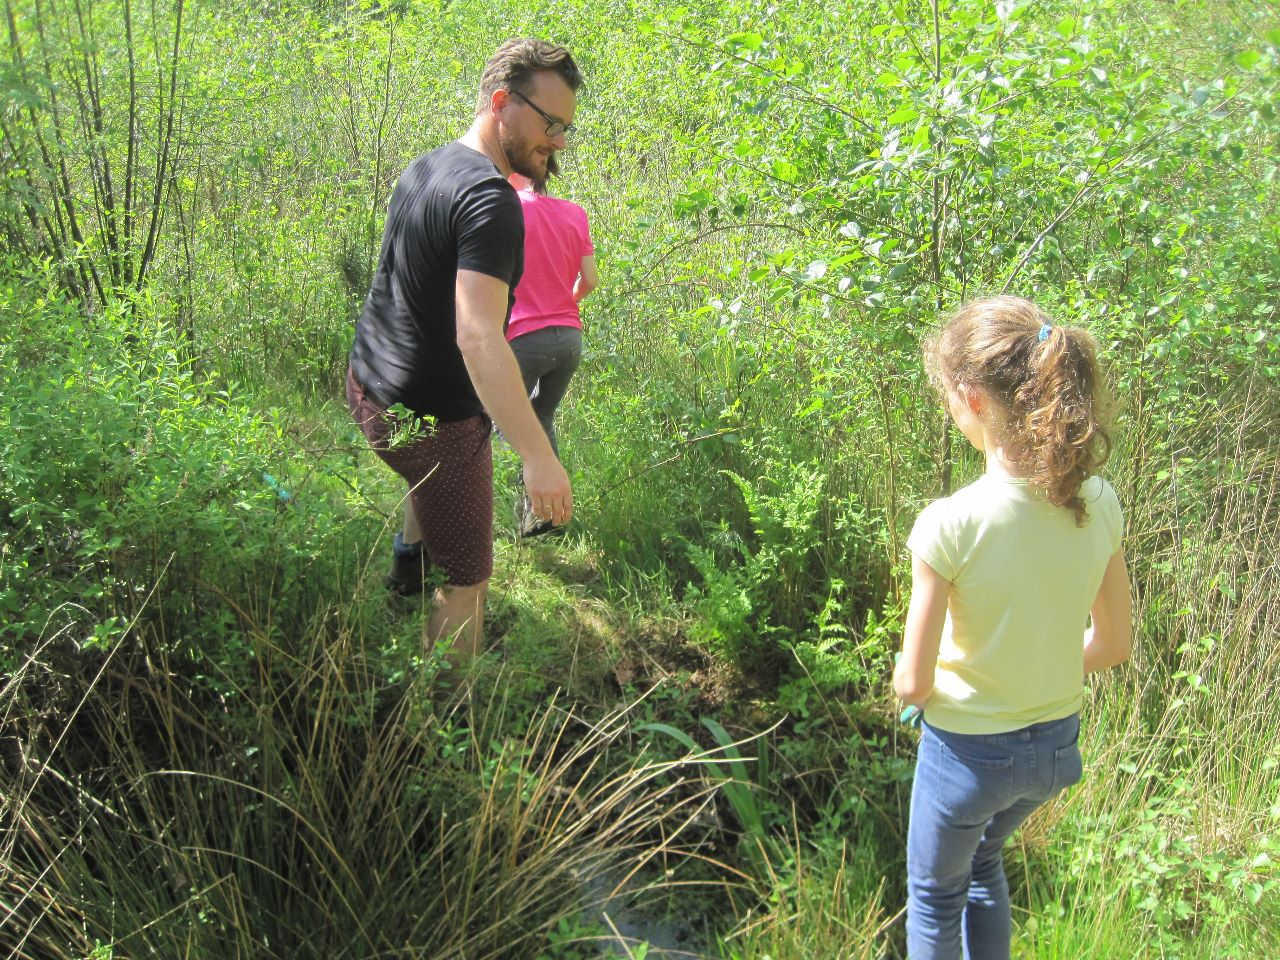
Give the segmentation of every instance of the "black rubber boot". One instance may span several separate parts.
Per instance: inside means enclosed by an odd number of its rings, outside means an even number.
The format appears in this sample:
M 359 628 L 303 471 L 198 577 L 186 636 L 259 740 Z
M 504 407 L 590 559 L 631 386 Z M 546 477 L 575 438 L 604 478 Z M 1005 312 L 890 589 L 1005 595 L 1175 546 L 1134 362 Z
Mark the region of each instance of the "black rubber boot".
M 402 596 L 414 596 L 422 593 L 425 589 L 426 567 L 421 541 L 405 545 L 399 532 L 394 537 L 392 567 L 384 579 L 388 589 Z

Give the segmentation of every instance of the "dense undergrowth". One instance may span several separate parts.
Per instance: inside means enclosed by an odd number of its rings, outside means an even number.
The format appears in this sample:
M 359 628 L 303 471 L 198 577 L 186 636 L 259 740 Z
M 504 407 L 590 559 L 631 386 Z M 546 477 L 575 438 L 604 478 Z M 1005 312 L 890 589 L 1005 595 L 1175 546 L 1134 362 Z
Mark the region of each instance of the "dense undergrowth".
M 1032 821 L 1010 848 L 1018 957 L 1261 957 L 1279 953 L 1280 723 L 1268 705 L 1280 655 L 1280 356 L 1277 164 L 1280 14 L 1273 3 L 766 3 L 714 0 L 671 9 L 589 0 L 497 8 L 470 3 L 136 6 L 129 0 L 44 6 L 8 0 L 8 58 L 1 75 L 0 273 L 0 951 L 15 958 L 236 957 L 589 957 L 621 910 L 685 917 L 685 952 L 720 958 L 896 957 L 901 951 L 902 845 L 914 743 L 894 721 L 885 681 L 903 615 L 906 531 L 923 502 L 972 478 L 981 464 L 950 432 L 916 359 L 919 335 L 965 296 L 1011 289 L 1097 334 L 1119 398 L 1118 450 L 1108 470 L 1125 506 L 1139 637 L 1133 663 L 1091 684 L 1085 710 L 1086 781 Z M 480 64 L 504 35 L 545 34 L 572 47 L 590 82 L 560 189 L 589 209 L 604 281 L 586 309 L 588 349 L 560 430 L 579 501 L 573 533 L 555 545 L 515 545 L 502 508 L 487 657 L 470 699 L 448 686 L 417 642 L 422 609 L 385 597 L 380 581 L 400 494 L 349 423 L 339 392 L 352 325 L 371 270 L 389 186 L 411 156 L 466 129 Z M 515 461 L 500 449 L 496 497 L 507 500 Z

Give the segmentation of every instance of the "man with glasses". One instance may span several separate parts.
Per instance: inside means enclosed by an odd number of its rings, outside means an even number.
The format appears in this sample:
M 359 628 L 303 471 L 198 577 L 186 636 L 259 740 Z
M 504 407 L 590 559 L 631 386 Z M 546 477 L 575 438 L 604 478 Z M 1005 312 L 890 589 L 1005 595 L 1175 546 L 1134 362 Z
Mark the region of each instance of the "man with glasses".
M 491 57 L 482 74 L 475 118 L 464 136 L 414 160 L 404 171 L 391 198 L 378 266 L 357 326 L 347 378 L 348 405 L 374 450 L 411 486 L 388 585 L 405 594 L 423 591 L 425 579 L 441 579 L 422 638 L 429 648 L 443 640 L 449 644 L 448 661 L 457 667 L 482 650 L 484 600 L 492 567 L 492 424 L 496 424 L 521 458 L 525 484 L 535 515 L 557 525 L 568 523 L 574 509 L 570 482 L 534 412 L 503 331 L 523 267 L 523 223 L 520 202 L 506 178 L 515 171 L 535 181 L 545 180 L 571 128 L 581 76 L 568 50 L 540 40 L 509 40 Z

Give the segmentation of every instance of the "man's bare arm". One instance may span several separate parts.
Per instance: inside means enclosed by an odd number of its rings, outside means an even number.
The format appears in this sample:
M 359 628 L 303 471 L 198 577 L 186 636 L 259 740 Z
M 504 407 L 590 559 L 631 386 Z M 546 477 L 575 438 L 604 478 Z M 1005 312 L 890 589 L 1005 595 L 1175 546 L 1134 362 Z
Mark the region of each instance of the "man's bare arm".
M 569 522 L 573 508 L 571 485 L 566 472 L 554 452 L 525 392 L 518 364 L 503 334 L 509 286 L 499 279 L 476 271 L 458 270 L 456 284 L 456 320 L 457 342 L 472 382 L 484 408 L 523 461 L 526 490 L 535 515 L 560 525 Z

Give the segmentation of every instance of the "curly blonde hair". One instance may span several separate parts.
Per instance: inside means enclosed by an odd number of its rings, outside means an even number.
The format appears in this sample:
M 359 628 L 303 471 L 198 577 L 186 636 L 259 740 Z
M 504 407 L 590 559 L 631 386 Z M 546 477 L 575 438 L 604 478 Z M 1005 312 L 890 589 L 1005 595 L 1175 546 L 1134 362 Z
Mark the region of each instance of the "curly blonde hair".
M 1083 482 L 1105 464 L 1112 450 L 1110 433 L 1111 399 L 1100 372 L 1095 339 L 1082 328 L 1055 325 L 1035 304 L 1017 297 L 998 296 L 966 302 L 924 346 L 925 365 L 933 384 L 945 395 L 961 384 L 980 388 L 994 404 L 995 426 L 1006 456 L 1052 504 L 1072 509 L 1078 526 L 1087 522 L 1087 510 L 1079 491 Z

